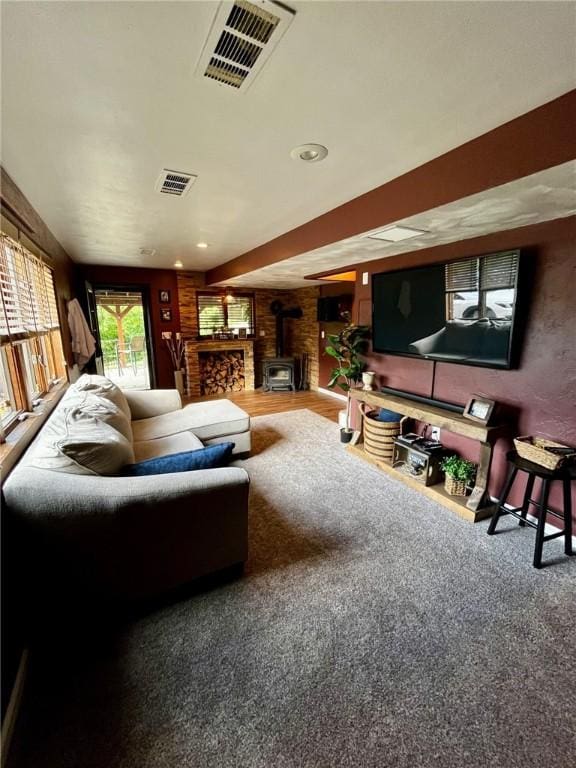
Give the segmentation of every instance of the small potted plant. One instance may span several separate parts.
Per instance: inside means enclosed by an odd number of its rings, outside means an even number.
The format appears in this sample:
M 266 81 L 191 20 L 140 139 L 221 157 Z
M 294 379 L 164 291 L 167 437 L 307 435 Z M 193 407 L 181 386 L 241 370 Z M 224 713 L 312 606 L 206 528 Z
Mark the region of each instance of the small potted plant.
M 348 324 L 338 334 L 328 335 L 328 345 L 324 352 L 337 360 L 338 365 L 332 370 L 330 380 L 327 386 L 331 388 L 338 386 L 347 394 L 347 401 L 345 427 L 341 429 L 341 442 L 350 442 L 353 432 L 350 426 L 350 419 L 351 403 L 350 390 L 354 384 L 360 381 L 364 365 L 360 356 L 365 350 L 366 343 L 369 333 L 369 327 Z
M 457 455 L 452 455 L 443 459 L 440 465 L 445 474 L 445 489 L 450 495 L 465 496 L 467 488 L 476 471 L 476 465 L 473 463 L 462 458 Z

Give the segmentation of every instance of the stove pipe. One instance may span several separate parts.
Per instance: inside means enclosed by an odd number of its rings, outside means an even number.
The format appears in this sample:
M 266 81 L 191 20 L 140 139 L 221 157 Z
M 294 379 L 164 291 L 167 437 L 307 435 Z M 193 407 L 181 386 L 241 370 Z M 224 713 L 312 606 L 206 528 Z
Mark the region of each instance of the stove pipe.
M 280 309 L 276 314 L 276 353 L 278 358 L 284 357 L 284 318 L 291 318 L 298 319 L 302 318 L 303 313 L 300 307 L 296 307 L 288 309 Z

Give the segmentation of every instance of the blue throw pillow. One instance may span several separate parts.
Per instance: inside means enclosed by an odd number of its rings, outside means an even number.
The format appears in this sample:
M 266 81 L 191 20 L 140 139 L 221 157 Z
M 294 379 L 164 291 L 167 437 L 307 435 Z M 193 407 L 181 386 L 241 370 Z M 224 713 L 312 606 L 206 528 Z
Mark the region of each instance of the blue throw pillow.
M 120 473 L 123 476 L 137 476 L 184 472 L 194 470 L 216 468 L 226 465 L 230 460 L 235 443 L 225 442 L 203 448 L 154 458 L 137 463 L 125 466 Z
M 376 420 L 383 422 L 398 422 L 402 419 L 402 414 L 397 413 L 387 409 L 381 408 Z

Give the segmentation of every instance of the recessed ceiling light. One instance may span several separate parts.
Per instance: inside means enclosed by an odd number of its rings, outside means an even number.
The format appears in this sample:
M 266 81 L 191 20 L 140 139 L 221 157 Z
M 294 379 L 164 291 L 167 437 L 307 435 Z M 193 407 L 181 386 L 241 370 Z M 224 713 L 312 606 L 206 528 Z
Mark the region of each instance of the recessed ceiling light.
M 370 239 L 376 239 L 391 242 L 398 242 L 422 235 L 427 233 L 427 231 L 394 225 L 378 232 L 372 233 L 366 236 Z
M 198 248 L 202 248 L 203 249 L 208 248 L 208 243 L 204 242 L 200 242 L 196 244 Z
M 182 268 L 183 266 L 183 264 L 181 260 L 177 260 L 174 264 L 174 267 L 177 268 Z
M 310 143 L 311 144 L 305 144 L 298 146 L 291 150 L 290 155 L 293 159 L 299 159 L 306 162 L 318 162 L 324 159 L 328 153 L 328 149 L 322 145 Z

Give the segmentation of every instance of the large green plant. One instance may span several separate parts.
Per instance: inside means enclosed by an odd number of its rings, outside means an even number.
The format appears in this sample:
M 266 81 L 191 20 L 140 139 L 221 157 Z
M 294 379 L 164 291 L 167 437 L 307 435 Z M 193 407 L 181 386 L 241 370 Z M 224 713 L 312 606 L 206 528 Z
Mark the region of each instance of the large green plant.
M 338 364 L 332 371 L 330 380 L 327 386 L 330 388 L 339 387 L 347 394 L 346 420 L 345 430 L 350 431 L 350 416 L 351 404 L 350 391 L 353 385 L 361 379 L 361 375 L 365 365 L 360 356 L 366 351 L 366 345 L 370 330 L 367 326 L 361 326 L 349 324 L 337 334 L 327 334 L 328 345 L 324 351 L 336 360 Z

